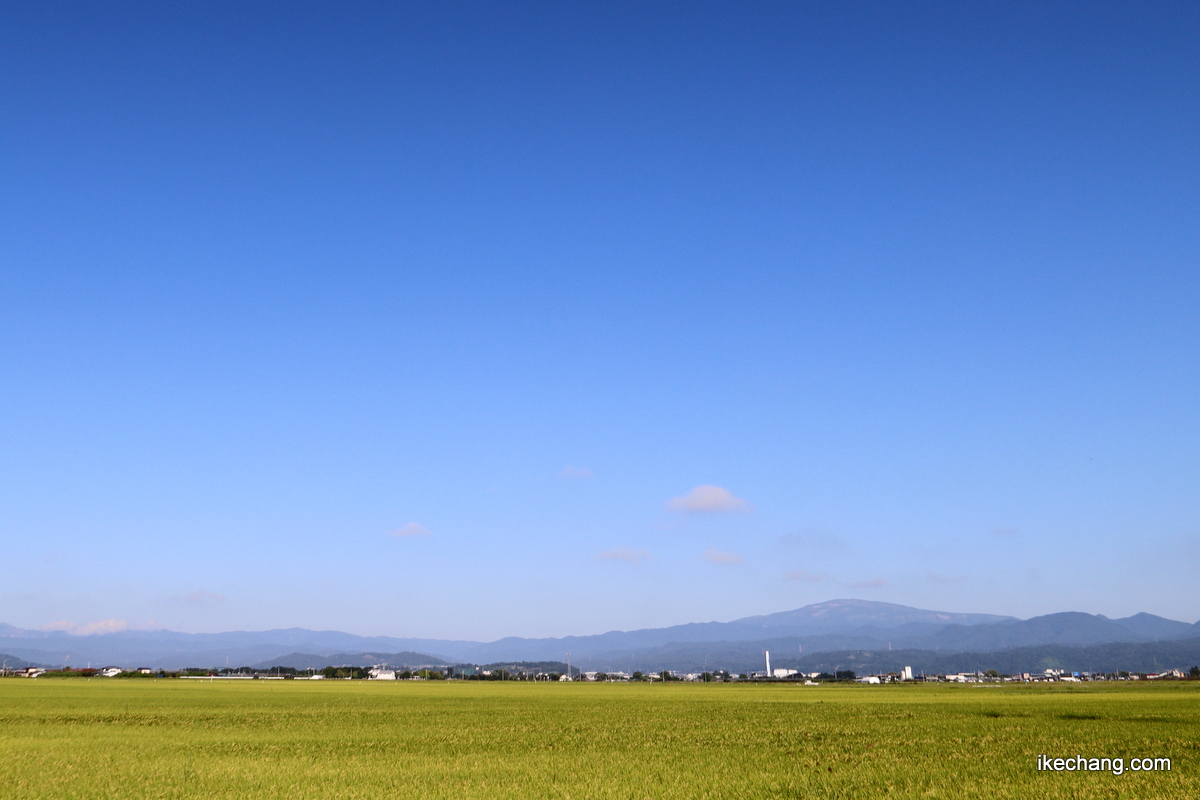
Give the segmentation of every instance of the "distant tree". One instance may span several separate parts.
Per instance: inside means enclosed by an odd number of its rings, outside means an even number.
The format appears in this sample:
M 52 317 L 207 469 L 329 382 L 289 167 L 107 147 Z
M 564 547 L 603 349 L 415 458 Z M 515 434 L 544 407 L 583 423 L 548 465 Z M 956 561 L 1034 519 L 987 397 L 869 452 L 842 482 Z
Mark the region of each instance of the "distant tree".
M 1200 666 L 1193 666 L 1189 671 L 1189 677 L 1195 679 L 1200 678 Z
M 989 669 L 984 672 L 984 676 L 995 678 L 1000 678 L 1000 673 L 995 669 Z
M 838 680 L 852 681 L 856 679 L 856 673 L 851 670 L 838 670 L 835 675 L 835 679 Z
M 644 677 L 640 671 L 636 671 L 632 673 L 632 680 L 637 681 L 642 681 Z

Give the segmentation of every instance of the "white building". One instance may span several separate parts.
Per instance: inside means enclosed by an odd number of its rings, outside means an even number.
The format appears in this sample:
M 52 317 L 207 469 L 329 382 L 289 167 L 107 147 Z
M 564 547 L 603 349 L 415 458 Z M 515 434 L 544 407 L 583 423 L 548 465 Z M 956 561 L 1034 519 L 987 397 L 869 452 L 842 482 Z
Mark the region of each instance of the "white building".
M 368 673 L 369 679 L 376 680 L 396 680 L 396 672 L 393 670 L 387 669 L 380 666 L 375 666 Z
M 798 674 L 798 670 L 783 668 L 775 668 L 772 672 L 773 678 L 786 678 Z

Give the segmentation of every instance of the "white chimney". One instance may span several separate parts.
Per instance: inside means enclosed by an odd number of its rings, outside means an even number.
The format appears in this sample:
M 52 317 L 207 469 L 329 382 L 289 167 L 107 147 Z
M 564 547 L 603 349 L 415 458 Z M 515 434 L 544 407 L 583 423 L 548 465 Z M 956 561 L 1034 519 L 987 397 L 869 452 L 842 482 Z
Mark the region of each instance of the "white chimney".
M 766 677 L 770 678 L 772 675 L 770 663 L 770 656 L 769 651 L 765 651 L 766 667 Z

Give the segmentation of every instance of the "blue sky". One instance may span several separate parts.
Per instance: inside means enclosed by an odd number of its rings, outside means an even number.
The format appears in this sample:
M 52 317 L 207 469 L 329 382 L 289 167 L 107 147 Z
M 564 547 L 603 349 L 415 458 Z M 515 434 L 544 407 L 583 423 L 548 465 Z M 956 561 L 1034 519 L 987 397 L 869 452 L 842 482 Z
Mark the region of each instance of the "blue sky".
M 0 21 L 0 537 L 0 620 L 23 626 L 163 626 L 190 632 L 292 626 L 449 638 L 580 634 L 767 613 L 847 595 L 942 609 L 1025 615 L 1075 609 L 1118 616 L 1143 610 L 1192 621 L 1199 617 L 1200 341 L 1200 13 L 1193 4 L 550 4 L 9 5 Z

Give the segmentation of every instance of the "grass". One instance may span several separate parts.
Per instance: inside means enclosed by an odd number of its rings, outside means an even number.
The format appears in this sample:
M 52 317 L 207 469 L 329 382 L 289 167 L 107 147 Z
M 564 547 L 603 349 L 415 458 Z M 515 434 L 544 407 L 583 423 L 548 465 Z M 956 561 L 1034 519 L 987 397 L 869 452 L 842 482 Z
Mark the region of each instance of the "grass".
M 5 798 L 580 798 L 1191 798 L 1200 797 L 1200 682 L 1162 684 L 819 686 L 354 682 L 0 679 L 0 784 Z M 1172 758 L 1170 773 L 1038 773 L 1037 754 Z

